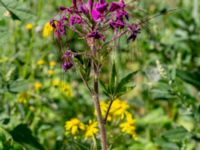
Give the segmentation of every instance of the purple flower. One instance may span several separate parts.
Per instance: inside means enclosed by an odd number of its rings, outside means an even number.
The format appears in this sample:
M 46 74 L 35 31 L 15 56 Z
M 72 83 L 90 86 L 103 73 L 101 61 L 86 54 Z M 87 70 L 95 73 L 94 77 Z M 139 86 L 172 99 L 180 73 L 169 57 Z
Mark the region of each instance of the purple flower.
M 99 21 L 104 18 L 104 13 L 107 9 L 108 5 L 108 3 L 107 3 L 103 0 L 94 4 L 96 5 L 93 7 L 91 14 L 92 12 L 92 17 L 95 22 Z
M 83 19 L 78 15 L 74 14 L 76 15 L 72 15 L 69 20 L 69 25 L 72 26 L 75 24 L 82 24 L 83 23 Z
M 56 26 L 56 20 L 52 19 L 50 20 L 50 24 L 55 30 Z
M 89 10 L 85 4 L 81 4 L 80 7 L 80 11 L 84 13 L 84 14 L 88 14 L 89 12 Z
M 77 8 L 77 1 L 76 0 L 72 0 L 73 6 L 75 8 Z
M 60 6 L 59 10 L 60 8 L 60 11 L 63 11 L 67 9 L 65 6 Z
M 64 16 L 63 15 L 59 21 L 58 19 L 58 21 L 53 19 L 50 21 L 50 25 L 54 28 L 57 40 L 58 39 L 60 39 L 64 34 L 65 36 L 66 31 L 65 27 L 65 23 L 68 19 Z
M 136 39 L 138 34 L 140 33 L 140 28 L 141 30 L 140 25 L 136 24 L 132 24 L 131 26 L 130 24 L 128 28 L 131 33 L 132 34 L 128 37 L 127 42 L 131 41 L 135 41 L 135 39 Z
M 102 16 L 100 12 L 95 9 L 93 9 L 92 12 L 92 17 L 94 21 L 99 21 L 99 20 Z
M 126 23 L 122 22 L 124 21 L 119 19 L 115 21 L 111 21 L 110 25 L 113 29 L 124 28 L 125 24 Z
M 101 2 L 97 3 L 95 7 L 96 7 L 96 10 L 102 13 L 104 13 L 107 9 L 108 5 L 109 4 L 104 1 L 99 1 Z
M 88 3 L 90 11 L 92 11 L 94 2 L 94 0 L 89 0 L 89 3 Z
M 89 38 L 100 39 L 104 41 L 105 41 L 105 36 L 99 32 L 97 31 L 92 31 L 92 32 L 88 34 L 88 36 Z
M 116 13 L 116 18 L 122 20 L 123 20 L 124 16 L 127 20 L 129 19 L 128 14 L 125 10 L 118 10 Z
M 64 71 L 66 71 L 70 69 L 73 65 L 73 61 L 72 54 L 70 50 L 69 50 L 65 52 L 62 58 L 63 62 L 62 67 Z
M 119 2 L 112 2 L 109 10 L 112 12 L 113 12 L 119 9 L 124 9 L 125 7 L 125 5 L 124 0 L 120 0 Z

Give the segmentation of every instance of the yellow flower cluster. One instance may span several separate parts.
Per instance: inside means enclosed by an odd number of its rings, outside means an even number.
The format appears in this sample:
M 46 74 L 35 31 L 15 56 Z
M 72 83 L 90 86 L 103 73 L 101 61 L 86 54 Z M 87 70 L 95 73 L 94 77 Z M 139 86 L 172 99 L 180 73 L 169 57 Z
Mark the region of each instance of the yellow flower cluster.
M 58 79 L 54 79 L 52 83 L 54 87 L 59 87 L 60 91 L 67 97 L 73 97 L 74 96 L 73 91 L 73 89 L 71 85 L 65 82 Z
M 110 121 L 113 119 L 115 119 L 119 117 L 119 118 L 123 119 L 126 113 L 127 113 L 127 108 L 128 110 L 129 106 L 126 102 L 119 99 L 115 99 L 113 102 L 111 107 L 110 110 L 107 120 Z M 104 101 L 100 101 L 102 102 L 100 103 L 101 107 L 102 115 L 105 116 L 107 111 L 108 107 L 109 104 Z
M 85 138 L 88 139 L 93 137 L 97 134 L 98 130 L 98 126 L 97 128 L 98 124 L 97 121 L 92 121 L 90 120 L 88 125 L 83 124 L 78 118 L 72 118 L 71 120 L 67 121 L 66 120 L 65 127 L 66 133 L 67 135 L 70 134 L 74 136 L 75 136 L 79 133 L 77 132 L 83 131 L 84 133 Z
M 129 106 L 128 103 L 119 99 L 115 99 L 113 102 L 108 116 L 107 121 L 111 121 L 116 119 L 119 118 L 122 120 L 126 120 L 126 121 L 120 124 L 121 131 L 128 134 L 132 136 L 135 141 L 137 138 L 135 130 L 135 120 L 132 116 L 128 111 Z M 100 104 L 101 106 L 102 115 L 105 117 L 108 107 L 109 104 L 102 100 Z
M 135 130 L 136 129 L 135 124 L 135 119 L 133 119 L 132 115 L 130 113 L 126 113 L 126 122 L 121 123 L 120 125 L 121 131 L 130 135 L 131 135 L 134 140 L 137 140 L 137 136 Z
M 86 125 L 85 134 L 85 138 L 88 139 L 94 137 L 98 132 L 98 125 L 97 121 L 92 121 L 90 120 L 88 125 Z
M 19 94 L 18 97 L 17 102 L 21 104 L 27 104 L 28 102 L 29 94 L 27 92 L 23 92 Z
M 47 22 L 44 26 L 43 30 L 43 34 L 42 34 L 44 38 L 50 37 L 49 36 L 53 30 L 53 29 L 49 22 Z
M 67 83 L 61 83 L 60 89 L 61 87 L 61 91 L 65 96 L 69 97 L 73 97 L 73 91 L 71 85 Z
M 79 130 L 84 130 L 85 128 L 84 124 L 78 119 L 76 118 L 72 118 L 71 120 L 66 122 L 65 125 L 65 129 L 67 134 L 71 133 L 72 135 L 76 135 Z
M 53 68 L 56 66 L 56 61 L 52 60 L 49 62 L 49 67 L 50 65 L 51 69 L 48 70 L 48 75 L 52 76 L 53 74 L 54 76 L 55 72 L 52 68 Z

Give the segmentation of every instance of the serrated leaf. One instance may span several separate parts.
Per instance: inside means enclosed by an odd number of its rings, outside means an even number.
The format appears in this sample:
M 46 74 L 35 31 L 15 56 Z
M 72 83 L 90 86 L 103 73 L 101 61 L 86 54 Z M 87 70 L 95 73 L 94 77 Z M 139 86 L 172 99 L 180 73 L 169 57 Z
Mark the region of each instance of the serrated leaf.
M 128 75 L 121 79 L 116 88 L 116 92 L 121 92 L 121 91 L 125 86 L 126 85 L 128 84 L 133 77 L 137 72 L 137 71 L 133 72 L 128 74 Z

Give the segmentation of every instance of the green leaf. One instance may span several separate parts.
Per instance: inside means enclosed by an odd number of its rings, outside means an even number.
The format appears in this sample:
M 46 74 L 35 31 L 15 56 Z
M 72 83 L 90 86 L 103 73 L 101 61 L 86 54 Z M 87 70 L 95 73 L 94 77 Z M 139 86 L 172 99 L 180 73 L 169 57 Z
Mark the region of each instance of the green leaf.
M 156 138 L 155 141 L 162 149 L 163 150 L 180 150 L 180 148 L 177 144 L 170 142 L 165 139 L 161 137 L 162 138 Z
M 186 82 L 193 85 L 195 87 L 199 90 L 200 90 L 200 83 L 199 78 L 200 74 L 200 70 L 198 67 L 198 69 L 192 72 L 193 71 L 187 71 L 177 70 L 177 76 L 179 77 Z
M 9 12 L 13 20 L 22 20 L 18 17 L 20 16 L 18 16 L 11 10 L 10 10 L 9 6 L 5 4 L 2 0 L 0 0 L 0 4 Z
M 13 93 L 18 93 L 24 91 L 26 91 L 28 87 L 28 81 L 24 80 L 18 80 L 11 82 L 9 85 L 9 86 L 8 90 Z
M 164 137 L 170 141 L 175 142 L 181 142 L 185 140 L 186 139 L 190 138 L 191 135 L 190 134 L 185 128 L 181 127 L 176 127 L 178 128 L 175 128 L 165 132 L 163 135 L 163 137 Z
M 14 20 L 18 20 L 22 21 L 21 20 L 26 18 L 27 19 L 28 17 L 32 17 L 33 15 L 33 13 L 29 10 L 28 10 L 26 5 L 24 5 L 24 3 L 14 0 L 0 0 L 0 7 L 1 7 L 0 9 L 4 9 L 2 10 L 7 11 L 10 13 L 12 19 Z
M 19 124 L 19 125 L 15 127 L 11 132 L 10 130 L 10 133 L 15 141 L 19 143 L 20 143 L 26 147 L 29 147 L 30 149 L 30 146 L 33 147 L 32 149 L 34 148 L 40 150 L 44 150 L 43 146 L 39 143 L 37 138 L 32 135 L 32 131 L 30 130 L 26 124 Z
M 121 79 L 116 88 L 116 92 L 120 92 L 123 91 L 124 87 L 131 81 L 133 77 L 137 72 L 137 71 L 133 72 L 128 74 L 128 75 Z
M 111 93 L 114 93 L 117 80 L 117 74 L 116 67 L 115 63 L 113 63 L 111 76 L 110 80 L 109 89 Z

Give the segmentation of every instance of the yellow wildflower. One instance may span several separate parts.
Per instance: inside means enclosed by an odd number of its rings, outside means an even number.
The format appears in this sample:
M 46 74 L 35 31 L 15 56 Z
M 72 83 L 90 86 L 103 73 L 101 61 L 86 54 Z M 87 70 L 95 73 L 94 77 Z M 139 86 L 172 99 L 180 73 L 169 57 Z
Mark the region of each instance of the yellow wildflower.
M 55 74 L 55 71 L 53 70 L 48 70 L 48 73 L 50 76 Z
M 56 61 L 50 61 L 49 64 L 51 67 L 55 67 L 56 63 Z
M 26 24 L 25 28 L 28 30 L 32 30 L 33 26 L 31 23 L 27 23 L 29 24 Z
M 43 37 L 45 38 L 49 36 L 53 30 L 53 29 L 49 22 L 48 22 L 44 25 L 43 32 Z
M 34 83 L 34 87 L 36 91 L 40 90 L 43 86 L 42 83 L 41 83 L 37 81 L 37 82 Z
M 130 113 L 126 113 L 126 122 L 120 124 L 121 131 L 130 135 L 131 135 L 134 140 L 138 139 L 137 138 L 137 136 L 135 130 L 136 129 L 135 124 L 135 119 L 133 119 L 132 115 Z
M 73 97 L 73 91 L 71 85 L 67 83 L 61 83 L 60 85 L 61 91 L 65 96 L 69 97 Z
M 108 106 L 108 105 L 105 101 L 101 101 L 100 104 L 101 108 L 102 116 L 105 117 L 107 112 Z M 108 121 L 111 121 L 111 117 L 110 112 L 107 118 Z M 96 115 L 96 112 L 95 113 Z
M 28 102 L 29 94 L 26 92 L 22 92 L 24 93 L 20 93 L 18 96 L 18 100 L 17 98 L 18 103 L 25 104 L 29 103 Z
M 128 107 L 129 109 L 129 105 L 125 102 L 119 99 L 115 99 L 117 100 L 114 100 L 110 110 L 110 114 L 114 117 L 116 118 L 117 117 L 121 117 L 121 119 L 123 119 L 125 115 L 125 112 L 126 114 Z
M 94 134 L 97 134 L 98 130 L 98 125 L 97 121 L 92 121 L 90 120 L 88 125 L 86 126 L 85 133 L 85 138 L 87 139 L 92 137 L 96 135 Z
M 77 134 L 79 130 L 84 130 L 85 129 L 85 125 L 78 119 L 77 118 L 73 118 L 69 121 L 66 121 L 65 124 L 65 129 L 67 134 L 71 133 L 72 135 L 76 135 Z
M 56 87 L 57 86 L 59 86 L 61 81 L 59 79 L 55 79 L 52 81 L 52 85 Z
M 37 61 L 37 65 L 41 65 L 45 64 L 45 61 L 42 59 L 41 59 Z

